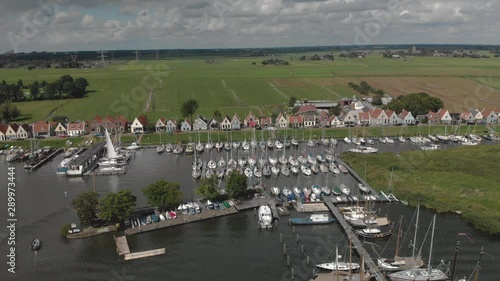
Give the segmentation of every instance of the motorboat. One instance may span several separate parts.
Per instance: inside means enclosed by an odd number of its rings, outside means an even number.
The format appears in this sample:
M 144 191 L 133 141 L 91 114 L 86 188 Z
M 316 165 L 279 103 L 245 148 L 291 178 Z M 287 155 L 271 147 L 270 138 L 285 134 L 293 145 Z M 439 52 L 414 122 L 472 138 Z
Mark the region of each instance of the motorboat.
M 330 188 L 326 187 L 328 186 L 325 186 L 321 187 L 321 193 L 325 195 L 325 196 L 329 196 L 331 192 Z
M 31 243 L 31 247 L 32 251 L 39 251 L 41 247 L 41 242 L 38 238 L 34 238 L 36 239 L 33 239 Z
M 365 193 L 368 193 L 369 191 L 368 187 L 367 187 L 364 185 L 360 183 L 358 183 L 358 186 L 359 190 Z
M 136 142 L 132 142 L 130 146 L 129 146 L 124 149 L 131 150 L 137 150 L 141 148 L 139 144 Z
M 398 139 L 401 143 L 405 143 L 406 141 L 406 139 L 402 136 L 401 135 Z
M 341 183 L 343 184 L 340 184 L 340 189 L 343 194 L 347 196 L 349 195 L 351 191 L 349 187 L 348 188 L 345 184 Z
M 165 152 L 167 153 L 171 153 L 173 150 L 173 145 L 169 143 L 169 145 L 168 143 L 165 147 Z
M 327 214 L 313 214 L 308 217 L 304 218 L 291 218 L 289 219 L 289 223 L 295 225 L 302 225 L 323 224 L 328 224 L 334 222 L 335 220 Z
M 303 165 L 301 167 L 301 171 L 304 176 L 311 176 L 312 172 L 310 171 L 312 170 L 307 167 Z
M 159 153 L 163 153 L 165 151 L 165 147 L 162 143 L 162 145 L 156 147 L 156 152 Z
M 300 164 L 305 165 L 307 162 L 307 158 L 302 155 L 299 155 L 297 159 Z
M 292 145 L 294 146 L 298 146 L 299 144 L 299 143 L 296 139 L 292 139 L 291 142 Z
M 357 146 L 356 148 L 350 149 L 348 151 L 353 153 L 368 154 L 373 153 L 377 153 L 378 151 L 378 149 L 372 147 L 366 146 Z
M 380 228 L 374 227 L 369 227 L 367 228 L 354 230 L 355 233 L 365 238 L 381 238 L 386 237 L 391 235 L 391 230 L 383 232 Z
M 386 137 L 385 138 L 386 143 L 390 144 L 394 144 L 394 140 L 392 138 Z
M 176 154 L 182 154 L 184 152 L 184 148 L 183 148 L 182 144 L 179 143 L 173 150 L 173 153 Z
M 267 229 L 272 227 L 273 218 L 271 208 L 267 205 L 261 205 L 258 210 L 258 222 L 259 228 Z
M 201 177 L 202 173 L 200 169 L 194 169 L 192 172 L 192 177 L 195 179 L 199 179 Z
M 271 187 L 271 192 L 274 196 L 279 197 L 281 193 L 280 188 L 275 186 Z
M 283 195 L 286 197 L 287 197 L 292 194 L 292 190 L 291 192 L 287 187 L 284 187 L 282 191 Z
M 191 142 L 189 143 L 188 143 L 184 152 L 187 155 L 195 154 L 194 153 L 195 148 L 193 143 Z
M 441 148 L 439 145 L 435 144 L 431 144 L 427 146 L 422 146 L 421 149 L 424 150 L 437 150 Z
M 321 194 L 321 188 L 319 186 L 315 185 L 313 186 L 312 187 L 312 191 L 318 198 Z

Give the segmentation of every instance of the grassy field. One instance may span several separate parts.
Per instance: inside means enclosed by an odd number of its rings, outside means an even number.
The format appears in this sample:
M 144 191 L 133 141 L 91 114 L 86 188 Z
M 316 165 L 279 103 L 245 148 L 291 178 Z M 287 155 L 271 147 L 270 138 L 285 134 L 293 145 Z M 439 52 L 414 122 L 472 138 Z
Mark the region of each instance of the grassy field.
M 500 234 L 500 191 L 497 186 L 500 181 L 500 146 L 479 146 L 477 147 L 462 147 L 448 150 L 436 151 L 421 151 L 403 152 L 399 156 L 393 153 L 384 153 L 376 155 L 363 155 L 347 153 L 342 156 L 359 174 L 364 175 L 366 166 L 367 181 L 378 191 L 388 191 L 389 181 L 392 170 L 392 192 L 399 198 L 406 200 L 414 206 L 419 204 L 443 212 L 461 210 L 464 219 L 478 229 L 494 234 Z
M 368 79 L 373 86 L 382 88 L 390 94 L 395 95 L 418 91 L 427 91 L 444 99 L 446 106 L 450 106 L 453 111 L 459 111 L 463 108 L 494 106 L 500 105 L 500 58 L 474 59 L 417 57 L 406 60 L 385 59 L 375 55 L 360 59 L 347 59 L 339 58 L 334 62 L 320 61 L 298 61 L 299 54 L 280 56 L 290 62 L 291 66 L 263 66 L 259 63 L 265 58 L 253 57 L 228 58 L 218 57 L 216 63 L 208 64 L 205 59 L 197 58 L 120 62 L 115 62 L 102 69 L 45 69 L 41 70 L 11 69 L 0 69 L 0 77 L 11 84 L 21 78 L 26 85 L 36 80 L 54 81 L 63 74 L 87 78 L 90 84 L 88 97 L 80 100 L 64 100 L 17 104 L 23 114 L 20 121 L 34 121 L 54 115 L 66 115 L 73 119 L 89 120 L 96 114 L 105 115 L 124 115 L 130 119 L 144 112 L 153 120 L 160 116 L 173 117 L 180 117 L 179 106 L 187 98 L 196 98 L 201 106 L 199 112 L 209 117 L 217 108 L 224 114 L 232 115 L 237 112 L 244 116 L 250 109 L 261 114 L 269 114 L 271 105 L 287 104 L 287 97 L 294 96 L 299 99 L 336 99 L 358 94 L 347 86 L 349 81 L 358 82 Z M 481 84 L 496 88 L 485 93 L 480 91 L 474 96 L 476 88 L 481 88 Z M 146 106 L 151 91 L 152 102 Z

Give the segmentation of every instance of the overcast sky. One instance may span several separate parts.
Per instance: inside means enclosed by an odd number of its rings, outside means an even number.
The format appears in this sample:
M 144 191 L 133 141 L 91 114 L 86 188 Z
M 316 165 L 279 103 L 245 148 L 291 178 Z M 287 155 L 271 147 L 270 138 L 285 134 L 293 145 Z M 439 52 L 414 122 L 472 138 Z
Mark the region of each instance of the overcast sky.
M 0 1 L 0 52 L 14 50 L 19 52 L 117 49 L 210 48 L 339 45 L 445 43 L 486 44 L 500 44 L 500 0 L 448 0 L 444 1 L 426 0 L 215 0 L 211 1 L 195 0 L 35 0 Z

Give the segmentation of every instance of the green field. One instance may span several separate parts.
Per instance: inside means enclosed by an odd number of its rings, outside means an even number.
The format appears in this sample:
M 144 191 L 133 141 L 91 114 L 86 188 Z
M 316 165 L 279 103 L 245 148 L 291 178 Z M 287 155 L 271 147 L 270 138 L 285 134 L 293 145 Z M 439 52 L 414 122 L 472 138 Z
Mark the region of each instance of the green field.
M 498 186 L 500 179 L 500 146 L 480 146 L 476 147 L 463 147 L 439 151 L 419 151 L 403 152 L 398 155 L 391 153 L 384 153 L 376 155 L 363 155 L 347 153 L 342 156 L 360 175 L 365 175 L 365 164 L 367 181 L 378 191 L 388 191 L 390 177 L 393 170 L 392 183 L 392 192 L 399 198 L 406 200 L 412 205 L 423 205 L 441 212 L 461 211 L 464 219 L 478 229 L 494 234 L 500 234 L 500 193 Z
M 72 119 L 89 120 L 97 114 L 104 115 L 124 115 L 130 119 L 144 112 L 153 120 L 160 116 L 180 118 L 179 105 L 188 98 L 198 99 L 200 106 L 199 113 L 209 117 L 217 109 L 224 114 L 232 115 L 236 112 L 244 117 L 250 109 L 258 114 L 271 114 L 273 105 L 287 105 L 287 97 L 294 96 L 299 99 L 317 100 L 360 96 L 346 85 L 349 81 L 358 82 L 368 78 L 389 77 L 396 80 L 400 77 L 445 77 L 450 77 L 477 82 L 498 89 L 489 95 L 488 100 L 479 104 L 500 107 L 500 58 L 474 59 L 416 57 L 407 60 L 385 59 L 375 55 L 360 59 L 348 59 L 338 58 L 334 62 L 320 61 L 298 61 L 299 54 L 280 56 L 290 61 L 290 66 L 264 66 L 260 64 L 262 57 L 216 58 L 217 63 L 207 64 L 204 59 L 199 58 L 133 61 L 127 62 L 115 62 L 102 69 L 46 69 L 29 71 L 25 69 L 0 69 L 0 78 L 10 83 L 14 83 L 21 78 L 26 85 L 36 80 L 54 81 L 62 75 L 69 74 L 75 77 L 86 77 L 90 84 L 88 97 L 80 100 L 65 100 L 17 103 L 23 114 L 19 121 L 35 121 L 55 115 L 66 115 Z M 455 85 L 450 83 L 439 86 L 453 92 Z M 151 102 L 147 108 L 148 94 L 153 92 Z M 430 82 L 417 84 L 428 87 L 434 86 Z M 271 82 L 278 90 L 272 87 Z

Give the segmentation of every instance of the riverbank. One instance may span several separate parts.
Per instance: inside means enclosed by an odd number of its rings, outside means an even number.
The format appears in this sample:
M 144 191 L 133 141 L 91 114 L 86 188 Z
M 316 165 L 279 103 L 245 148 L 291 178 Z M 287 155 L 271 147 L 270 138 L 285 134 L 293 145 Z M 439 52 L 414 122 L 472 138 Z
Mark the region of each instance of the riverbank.
M 385 153 L 369 155 L 346 153 L 341 156 L 359 175 L 366 175 L 366 179 L 375 190 L 387 192 L 391 185 L 391 190 L 398 198 L 408 201 L 411 206 L 422 205 L 440 212 L 452 212 L 460 210 L 464 220 L 471 224 L 478 229 L 493 234 L 500 234 L 500 194 L 498 190 L 498 184 L 500 180 L 500 146 L 493 146 L 462 147 L 444 150 L 430 151 L 413 151 L 403 152 L 399 155 L 392 153 Z
M 323 138 L 332 138 L 342 139 L 346 137 L 377 137 L 386 136 L 391 137 L 425 135 L 431 134 L 435 135 L 458 134 L 473 134 L 482 135 L 489 131 L 489 127 L 485 125 L 470 126 L 466 125 L 453 126 L 437 125 L 420 125 L 418 126 L 395 126 L 373 127 L 329 128 L 308 128 L 265 130 L 255 130 L 255 136 L 256 140 L 284 138 L 286 134 L 287 139 L 307 140 L 310 138 L 317 140 Z M 197 141 L 206 142 L 210 136 L 211 142 L 224 141 L 236 141 L 251 140 L 253 137 L 253 130 L 245 130 L 237 131 L 210 131 L 171 133 L 155 133 L 142 135 L 142 137 L 140 145 L 146 146 L 151 145 L 157 145 L 163 143 L 186 143 L 190 141 Z M 103 137 L 96 137 L 92 135 L 87 135 L 82 137 L 61 138 L 55 137 L 40 140 L 38 147 L 49 146 L 56 148 L 67 147 L 66 143 L 69 139 L 71 146 L 83 146 L 87 140 L 98 141 L 105 141 Z M 30 148 L 30 140 L 17 140 L 0 142 L 0 146 L 7 144 L 26 149 Z M 129 144 L 137 141 L 137 136 L 131 133 L 121 135 L 121 144 Z
M 110 232 L 113 232 L 118 230 L 115 226 L 111 225 L 110 226 L 100 227 L 102 228 L 97 228 L 89 227 L 82 230 L 81 232 L 72 234 L 69 234 L 65 237 L 68 239 L 78 239 L 87 238 L 103 234 Z

